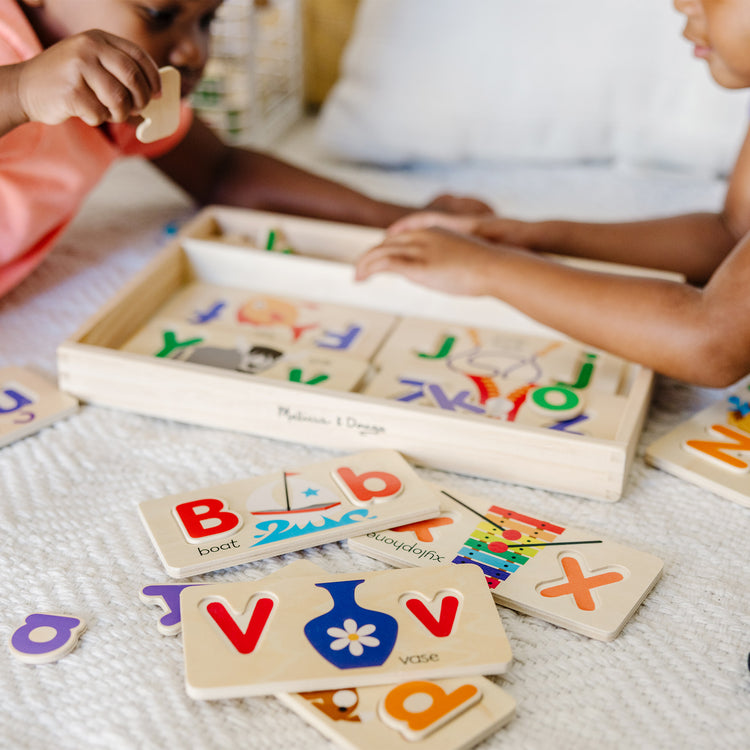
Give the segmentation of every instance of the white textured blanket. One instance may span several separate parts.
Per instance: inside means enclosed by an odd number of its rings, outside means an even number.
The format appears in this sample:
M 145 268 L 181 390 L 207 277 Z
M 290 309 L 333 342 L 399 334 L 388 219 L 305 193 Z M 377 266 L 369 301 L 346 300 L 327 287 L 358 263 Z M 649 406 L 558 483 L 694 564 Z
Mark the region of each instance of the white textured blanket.
M 138 601 L 141 587 L 167 579 L 135 511 L 139 501 L 325 458 L 328 452 L 307 446 L 186 425 L 84 405 L 78 414 L 0 451 L 0 564 L 3 570 L 0 633 L 4 641 L 31 611 L 48 611 L 82 616 L 89 625 L 73 654 L 54 664 L 31 666 L 15 661 L 6 647 L 0 653 L 0 746 L 7 748 L 229 748 L 328 748 L 329 742 L 273 698 L 195 702 L 185 693 L 180 640 L 157 633 L 159 610 Z M 424 478 L 485 498 L 516 504 L 546 517 L 590 529 L 663 558 L 666 567 L 659 583 L 614 643 L 601 643 L 500 607 L 516 660 L 499 683 L 519 702 L 516 719 L 482 745 L 489 748 L 746 748 L 750 746 L 750 554 L 750 511 L 644 464 L 645 446 L 719 394 L 659 378 L 653 404 L 624 497 L 612 504 L 419 468 Z M 118 166 L 93 197 L 55 252 L 31 278 L 0 302 L 0 365 L 28 365 L 55 379 L 55 347 L 89 317 L 164 243 L 163 226 L 190 214 L 186 200 L 138 161 Z M 509 213 L 529 216 L 560 215 L 607 219 L 716 207 L 724 188 L 720 183 L 673 174 L 619 173 L 603 167 L 539 169 L 473 167 L 393 173 L 328 164 L 327 171 L 373 193 L 419 203 L 442 189 L 481 194 Z M 205 576 L 210 582 L 256 579 L 297 558 L 308 558 L 333 572 L 380 569 L 385 565 L 347 551 L 345 544 L 330 545 Z M 286 140 L 286 154 L 315 167 L 315 153 L 304 138 Z

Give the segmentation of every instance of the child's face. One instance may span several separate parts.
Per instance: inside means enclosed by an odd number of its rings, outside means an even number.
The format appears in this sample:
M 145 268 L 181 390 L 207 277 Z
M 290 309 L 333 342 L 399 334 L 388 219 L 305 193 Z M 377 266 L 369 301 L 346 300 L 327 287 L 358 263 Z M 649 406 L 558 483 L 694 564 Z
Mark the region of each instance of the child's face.
M 148 52 L 159 67 L 171 64 L 180 71 L 182 79 L 182 95 L 186 96 L 197 85 L 208 58 L 210 25 L 223 0 L 22 0 L 32 10 L 31 19 L 43 44 L 48 46 L 64 38 L 83 31 L 96 28 L 130 40 Z
M 687 17 L 687 23 L 683 35 L 695 45 L 694 52 L 695 56 L 706 60 L 712 77 L 721 85 L 727 88 L 739 88 L 750 87 L 750 0 L 673 0 L 675 8 Z

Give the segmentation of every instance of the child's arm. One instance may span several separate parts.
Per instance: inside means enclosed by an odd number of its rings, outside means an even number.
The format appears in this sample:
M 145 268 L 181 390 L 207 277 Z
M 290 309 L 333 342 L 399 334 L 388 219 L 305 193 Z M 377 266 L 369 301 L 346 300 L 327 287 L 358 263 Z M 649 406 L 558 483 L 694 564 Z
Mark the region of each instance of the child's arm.
M 484 239 L 534 250 L 674 271 L 684 274 L 692 282 L 702 284 L 707 280 L 736 244 L 750 229 L 750 134 L 747 135 L 733 171 L 722 210 L 717 213 L 698 213 L 652 220 L 616 223 L 589 223 L 554 220 L 550 221 L 528 222 L 496 216 L 475 218 L 442 216 L 422 213 L 409 216 L 394 225 L 389 231 L 394 233 L 432 226 L 440 226 L 457 231 L 471 233 Z
M 570 267 L 520 249 L 494 244 L 435 228 L 389 235 L 383 244 L 367 252 L 357 264 L 357 279 L 362 280 L 377 272 L 397 272 L 419 283 L 451 293 L 495 296 L 535 319 L 574 338 L 645 365 L 670 376 L 704 386 L 726 387 L 750 371 L 750 237 L 740 242 L 702 290 L 683 283 L 591 272 Z
M 17 64 L 0 67 L 0 137 L 23 123 L 33 121 L 53 125 L 77 116 L 92 127 L 108 121 L 122 122 L 145 106 L 155 93 L 160 92 L 160 81 L 156 65 L 144 51 L 130 42 L 105 32 L 92 30 L 68 38 L 54 45 L 33 58 Z
M 155 165 L 185 190 L 200 204 L 216 203 L 313 217 L 344 222 L 384 227 L 415 209 L 370 198 L 340 184 L 305 171 L 266 154 L 225 144 L 203 123 L 196 119 L 186 137 L 175 149 L 153 161 Z M 491 211 L 487 205 L 475 199 L 440 196 L 430 205 L 439 210 L 457 210 L 476 213 Z
M 488 217 L 454 217 L 419 211 L 399 221 L 389 228 L 390 234 L 432 227 L 439 227 L 458 232 L 470 234 L 482 239 L 537 251 L 673 271 L 684 274 L 692 283 L 704 283 L 731 250 L 741 235 L 729 225 L 725 213 L 700 213 L 650 220 L 615 223 L 592 223 L 555 220 L 531 222 L 498 216 Z

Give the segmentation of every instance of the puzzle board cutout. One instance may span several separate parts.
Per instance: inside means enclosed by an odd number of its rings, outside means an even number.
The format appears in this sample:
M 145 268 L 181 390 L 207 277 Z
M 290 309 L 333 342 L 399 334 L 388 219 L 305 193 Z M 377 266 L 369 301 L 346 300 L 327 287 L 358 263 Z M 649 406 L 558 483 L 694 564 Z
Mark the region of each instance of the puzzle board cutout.
M 261 375 L 268 378 L 344 391 L 354 390 L 363 378 L 369 366 L 366 360 L 335 353 L 328 353 L 322 348 L 277 343 L 272 336 L 262 332 L 252 333 L 221 326 L 198 326 L 160 318 L 150 322 L 123 346 L 122 350 L 170 360 L 221 368 L 250 375 Z
M 58 390 L 54 385 L 30 370 L 18 367 L 7 367 L 0 369 L 0 448 L 13 442 L 31 435 L 58 420 L 75 413 L 78 408 L 78 400 Z
M 482 570 L 495 599 L 503 605 L 595 639 L 607 641 L 616 637 L 658 580 L 664 563 L 657 557 L 610 541 L 598 534 L 545 521 L 500 506 L 493 502 L 441 490 L 441 513 L 433 519 L 351 538 L 348 543 L 351 549 L 398 566 L 429 566 L 450 563 L 469 564 Z
M 434 516 L 439 511 L 439 499 L 434 489 L 421 480 L 399 453 L 389 450 L 375 450 L 341 457 L 301 467 L 212 487 L 198 489 L 140 503 L 139 513 L 167 573 L 174 577 L 185 577 L 339 540 L 355 534 Z
M 747 388 L 743 388 L 727 398 L 704 409 L 650 445 L 646 452 L 646 460 L 656 467 L 711 491 L 738 504 L 750 507 L 750 393 Z
M 357 574 L 306 576 L 280 580 L 219 584 L 186 588 L 180 598 L 187 691 L 191 697 L 202 699 L 230 698 L 273 693 L 328 690 L 428 679 L 504 673 L 513 657 L 498 612 L 481 573 L 475 566 L 443 566 L 434 568 L 378 571 Z
M 264 340 L 286 346 L 297 345 L 321 349 L 330 354 L 339 353 L 369 361 L 373 356 L 396 321 L 396 316 L 388 313 L 323 302 L 308 301 L 289 296 L 253 292 L 246 289 L 228 287 L 200 282 L 194 282 L 181 290 L 158 310 L 154 318 L 204 327 L 220 326 L 242 331 L 259 341 Z

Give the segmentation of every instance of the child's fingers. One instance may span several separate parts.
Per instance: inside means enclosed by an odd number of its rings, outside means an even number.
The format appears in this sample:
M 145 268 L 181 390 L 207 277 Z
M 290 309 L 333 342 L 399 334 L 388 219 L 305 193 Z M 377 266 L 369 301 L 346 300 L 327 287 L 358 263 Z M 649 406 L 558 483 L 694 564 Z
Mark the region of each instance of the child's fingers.
M 398 220 L 387 228 L 387 233 L 389 236 L 417 230 L 424 229 L 434 226 L 439 225 L 443 216 L 437 212 L 429 211 L 420 211 L 408 215 Z
M 124 122 L 137 110 L 136 99 L 143 99 L 143 92 L 138 96 L 107 68 L 100 65 L 88 67 L 85 73 L 84 78 L 85 83 L 98 101 L 99 106 L 92 106 L 90 115 L 99 114 L 104 111 L 104 117 L 98 124 L 105 121 Z
M 108 107 L 115 121 L 121 121 L 144 108 L 155 94 L 160 91 L 160 78 L 156 69 L 156 82 L 152 82 L 150 74 L 135 59 L 116 47 L 110 47 L 103 51 L 99 58 L 100 67 L 96 67 L 89 70 L 86 77 L 89 84 L 101 97 L 101 101 Z
M 443 228 L 462 233 L 471 233 L 477 225 L 477 219 L 473 216 L 461 216 L 428 211 L 411 214 L 398 220 L 388 228 L 387 233 L 391 237 L 404 233 L 433 228 Z
M 71 100 L 70 105 L 70 110 L 72 115 L 79 118 L 89 126 L 96 127 L 105 122 L 109 121 L 112 117 L 110 110 L 101 100 L 100 96 L 85 82 L 83 86 L 79 89 Z
M 377 273 L 390 271 L 397 272 L 405 266 L 414 264 L 421 255 L 417 247 L 402 240 L 397 242 L 388 241 L 367 251 L 358 261 L 355 268 L 355 279 L 361 281 Z
M 161 92 L 161 80 L 156 63 L 142 48 L 125 39 L 111 35 L 107 35 L 108 40 L 112 47 L 122 52 L 125 58 L 119 60 L 120 65 L 119 69 L 124 77 L 120 78 L 129 88 L 133 87 L 147 92 L 147 97 L 144 103 L 137 106 L 141 109 L 155 95 Z M 110 70 L 116 75 L 116 70 Z

